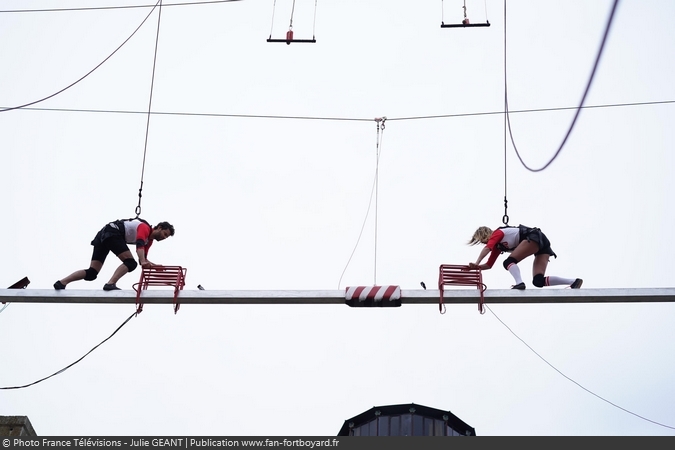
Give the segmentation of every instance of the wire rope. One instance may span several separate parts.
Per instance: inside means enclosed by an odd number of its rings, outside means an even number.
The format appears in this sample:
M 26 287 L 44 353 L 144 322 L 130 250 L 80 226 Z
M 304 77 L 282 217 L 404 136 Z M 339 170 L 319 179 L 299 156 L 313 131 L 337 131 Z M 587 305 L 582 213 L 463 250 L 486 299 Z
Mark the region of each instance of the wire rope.
M 377 122 L 377 133 L 376 146 L 377 160 L 375 173 L 369 197 L 369 201 L 365 216 L 355 245 L 351 253 L 340 277 L 338 283 L 338 291 L 339 289 L 343 278 L 346 271 L 349 266 L 363 235 L 373 202 L 373 198 L 377 198 L 376 191 L 378 182 L 379 158 L 382 141 L 382 137 L 380 131 L 380 123 L 387 118 L 379 118 L 374 120 Z M 375 254 L 378 252 L 375 249 Z M 376 274 L 375 279 L 376 281 Z
M 377 285 L 377 255 L 378 233 L 378 210 L 379 188 L 379 166 L 383 133 L 384 132 L 386 117 L 375 119 L 377 126 L 376 153 L 375 189 L 375 209 L 374 242 L 374 285 Z
M 154 10 L 161 2 L 161 0 L 159 0 L 155 6 L 136 29 L 132 33 L 127 39 L 108 56 L 101 62 L 83 76 L 74 82 L 62 89 L 52 94 L 41 99 L 17 106 L 0 109 L 0 113 L 13 110 L 20 109 L 45 101 L 58 95 L 82 81 L 106 62 L 130 40 L 148 19 Z
M 60 8 L 40 9 L 5 10 L 0 10 L 0 13 L 32 13 L 55 12 L 65 12 L 82 11 L 103 10 L 125 9 L 140 8 L 149 8 L 154 6 L 152 5 L 128 5 L 124 6 L 115 6 L 93 7 Z M 234 2 L 243 0 L 212 0 L 208 1 L 204 1 L 186 2 L 165 4 L 164 7 L 181 6 L 189 6 L 211 4 Z
M 150 114 L 154 115 L 200 117 L 246 118 L 255 119 L 313 120 L 320 121 L 342 121 L 371 122 L 373 118 L 314 116 L 297 116 L 241 114 L 210 113 L 154 111 Z M 399 117 L 387 118 L 387 121 L 398 121 L 421 120 L 496 115 L 504 115 L 504 110 L 496 111 L 490 111 L 436 115 Z M 147 114 L 147 111 L 117 110 L 77 109 L 71 108 L 37 108 L 25 107 L 20 110 L 27 111 L 70 112 L 116 114 Z M 675 100 L 662 100 L 664 101 L 640 102 L 596 105 L 583 106 L 582 109 L 591 109 L 644 106 L 675 104 Z M 510 110 L 508 114 L 513 114 L 561 111 L 578 109 L 578 105 L 573 107 L 562 107 L 516 110 Z
M 486 305 L 487 308 L 504 327 L 527 347 L 532 352 L 545 363 L 559 374 L 588 393 L 605 402 L 625 412 L 648 422 L 670 429 L 675 429 L 675 427 L 656 422 L 622 407 L 608 400 L 593 392 L 565 374 L 550 363 L 521 338 L 507 325 Z
M 316 27 L 316 20 L 317 4 L 318 0 L 315 0 L 315 5 L 313 17 L 313 28 L 312 35 L 314 40 L 316 37 L 316 31 L 315 33 Z
M 293 21 L 295 6 L 295 0 L 293 0 L 292 4 L 292 8 L 290 17 L 290 21 L 289 28 L 291 28 L 291 30 L 293 25 Z
M 141 203 L 146 159 L 149 130 L 151 114 L 152 98 L 153 96 L 157 54 L 160 28 L 162 4 L 162 0 L 159 0 L 158 18 L 154 53 L 153 60 L 152 76 L 151 81 L 149 101 L 147 115 L 145 139 L 140 182 L 138 197 L 138 204 L 135 210 L 137 219 L 141 213 Z
M 274 0 L 273 4 L 273 8 L 272 15 L 270 31 L 269 38 L 271 39 L 272 37 L 274 24 L 274 20 L 276 7 L 276 0 Z
M 504 149 L 504 214 L 502 218 L 502 222 L 504 226 L 508 226 L 509 217 L 508 214 L 507 185 L 507 123 L 508 113 L 507 96 L 506 73 L 506 32 L 505 30 L 504 49 L 504 135 L 503 139 Z M 506 19 L 505 21 L 505 28 L 506 26 Z

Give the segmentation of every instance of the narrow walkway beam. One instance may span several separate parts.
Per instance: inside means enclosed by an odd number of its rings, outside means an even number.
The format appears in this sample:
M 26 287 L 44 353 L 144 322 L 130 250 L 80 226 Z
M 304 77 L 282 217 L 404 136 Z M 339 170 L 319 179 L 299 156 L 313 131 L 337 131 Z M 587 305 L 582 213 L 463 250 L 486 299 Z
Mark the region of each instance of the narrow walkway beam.
M 485 290 L 484 297 L 485 304 L 520 304 L 535 303 L 546 304 L 569 303 L 634 303 L 675 302 L 675 288 L 622 288 L 600 289 L 553 289 L 501 290 Z M 345 290 L 182 290 L 177 297 L 181 305 L 203 304 L 345 304 Z M 68 289 L 57 291 L 50 289 L 0 289 L 0 302 L 9 303 L 136 304 L 136 292 L 132 290 L 109 291 Z M 401 290 L 401 304 L 439 304 L 440 291 L 436 289 L 427 290 Z M 445 305 L 460 304 L 478 304 L 479 292 L 475 289 L 445 289 L 444 294 Z M 141 295 L 143 304 L 173 304 L 174 289 L 169 289 L 144 290 Z

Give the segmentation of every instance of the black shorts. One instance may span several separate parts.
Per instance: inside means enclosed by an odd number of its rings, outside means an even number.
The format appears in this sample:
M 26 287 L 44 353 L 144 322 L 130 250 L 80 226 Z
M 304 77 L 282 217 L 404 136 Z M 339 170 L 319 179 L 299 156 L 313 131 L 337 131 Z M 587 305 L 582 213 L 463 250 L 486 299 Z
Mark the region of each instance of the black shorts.
M 106 224 L 97 234 L 90 244 L 94 246 L 92 258 L 90 259 L 104 263 L 107 256 L 110 251 L 117 255 L 130 250 L 126 243 L 123 229 L 116 228 L 110 224 Z
M 539 228 L 532 228 L 523 234 L 521 238 L 531 242 L 538 243 L 539 249 L 534 255 L 546 254 L 558 258 L 551 248 L 549 239 L 545 235 Z

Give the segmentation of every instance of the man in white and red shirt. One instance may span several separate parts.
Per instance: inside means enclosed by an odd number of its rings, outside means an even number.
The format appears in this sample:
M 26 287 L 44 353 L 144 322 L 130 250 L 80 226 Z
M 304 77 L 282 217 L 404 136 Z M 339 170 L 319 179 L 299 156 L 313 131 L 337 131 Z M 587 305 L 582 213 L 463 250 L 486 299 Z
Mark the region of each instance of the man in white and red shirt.
M 65 289 L 67 284 L 73 281 L 82 280 L 91 281 L 95 280 L 102 267 L 109 252 L 113 252 L 122 262 L 102 289 L 107 291 L 120 289 L 115 284 L 125 274 L 134 270 L 138 265 L 127 245 L 135 245 L 139 262 L 142 267 L 149 267 L 153 265 L 147 258 L 148 252 L 154 241 L 160 241 L 174 235 L 174 228 L 169 222 L 161 222 L 153 227 L 147 222 L 139 218 L 124 220 L 118 220 L 107 224 L 99 231 L 91 243 L 94 247 L 90 267 L 85 270 L 79 270 L 64 278 L 55 282 L 53 287 L 57 290 Z
M 479 227 L 469 242 L 469 245 L 486 244 L 475 263 L 469 263 L 469 267 L 473 269 L 488 270 L 493 266 L 500 254 L 506 252 L 511 254 L 504 262 L 504 268 L 510 272 L 516 283 L 512 288 L 521 290 L 527 288 L 522 279 L 518 263 L 529 256 L 534 255 L 533 270 L 533 286 L 540 287 L 558 285 L 568 285 L 574 289 L 580 288 L 583 282 L 581 278 L 572 279 L 553 276 L 544 276 L 550 256 L 557 257 L 551 248 L 549 240 L 540 229 L 520 225 L 517 227 L 507 226 L 499 228 L 493 231 L 487 227 Z M 482 260 L 489 254 L 489 258 L 485 264 L 481 264 Z

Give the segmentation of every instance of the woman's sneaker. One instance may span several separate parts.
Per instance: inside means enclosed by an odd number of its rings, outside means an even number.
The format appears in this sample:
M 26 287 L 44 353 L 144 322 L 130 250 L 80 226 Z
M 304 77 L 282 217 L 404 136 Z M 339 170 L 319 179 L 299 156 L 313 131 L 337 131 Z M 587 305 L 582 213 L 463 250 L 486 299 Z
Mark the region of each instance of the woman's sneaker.
M 104 291 L 121 290 L 121 289 L 116 286 L 116 284 L 112 283 L 114 284 L 104 284 L 103 289 Z
M 54 284 L 53 286 L 55 290 L 62 290 L 66 288 L 66 286 L 59 280 L 57 280 Z
M 578 289 L 582 286 L 583 282 L 583 280 L 579 278 L 577 278 L 570 286 L 571 289 Z
M 526 288 L 526 286 L 524 282 L 522 282 L 520 283 L 513 286 L 512 285 L 512 289 L 521 290 L 525 290 Z

